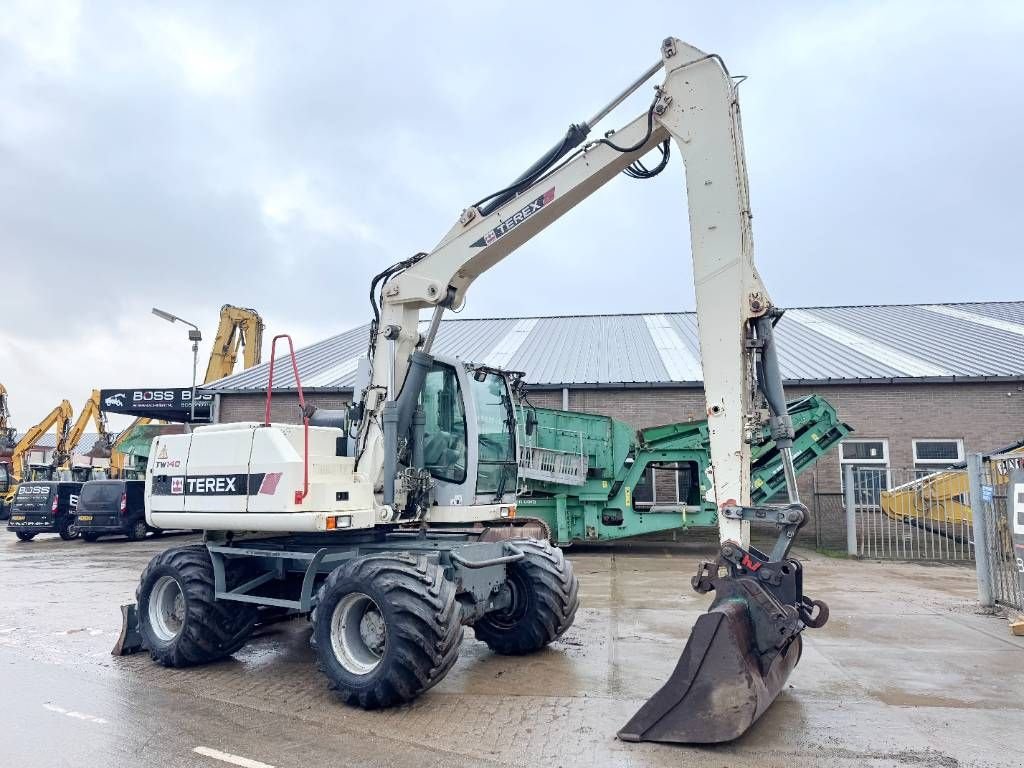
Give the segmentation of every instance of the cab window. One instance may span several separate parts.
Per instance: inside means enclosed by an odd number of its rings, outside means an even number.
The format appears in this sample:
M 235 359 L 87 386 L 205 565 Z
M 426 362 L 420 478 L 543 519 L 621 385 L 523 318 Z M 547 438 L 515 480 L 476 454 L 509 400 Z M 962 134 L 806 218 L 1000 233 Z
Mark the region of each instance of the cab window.
M 436 362 L 426 376 L 422 393 L 423 408 L 426 422 L 424 432 L 424 460 L 427 470 L 437 479 L 461 484 L 466 478 L 467 454 L 466 422 L 463 398 L 456 371 L 450 366 Z

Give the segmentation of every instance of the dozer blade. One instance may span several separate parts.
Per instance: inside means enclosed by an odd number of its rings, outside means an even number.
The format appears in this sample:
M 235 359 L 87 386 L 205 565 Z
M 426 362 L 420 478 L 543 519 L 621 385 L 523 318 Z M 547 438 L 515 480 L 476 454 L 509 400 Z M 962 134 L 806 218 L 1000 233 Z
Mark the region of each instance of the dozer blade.
M 137 604 L 121 605 L 122 627 L 117 641 L 111 652 L 112 655 L 119 656 L 129 655 L 145 649 L 145 642 L 138 628 L 138 619 Z
M 739 737 L 765 712 L 781 690 L 800 657 L 801 641 L 797 634 L 783 651 L 774 656 L 764 672 L 753 640 L 748 609 L 743 601 L 727 601 L 717 606 L 697 620 L 674 671 L 666 683 L 651 697 L 618 734 L 623 741 L 648 741 L 699 744 L 726 742 Z

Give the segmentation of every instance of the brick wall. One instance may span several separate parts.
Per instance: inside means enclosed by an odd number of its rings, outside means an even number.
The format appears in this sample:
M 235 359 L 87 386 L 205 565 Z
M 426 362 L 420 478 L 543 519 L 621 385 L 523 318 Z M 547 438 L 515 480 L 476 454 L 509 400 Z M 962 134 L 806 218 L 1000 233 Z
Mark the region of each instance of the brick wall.
M 219 418 L 219 422 L 263 421 L 265 417 L 266 394 L 221 395 Z M 299 423 L 302 418 L 295 393 L 275 393 L 272 403 L 271 421 L 283 423 Z M 351 401 L 347 394 L 310 393 L 305 395 L 307 405 L 311 404 L 321 408 L 337 409 Z
M 819 386 L 814 388 L 788 387 L 787 396 L 793 398 L 814 392 L 826 398 L 855 430 L 855 437 L 887 439 L 891 468 L 913 466 L 912 440 L 922 438 L 962 438 L 966 452 L 991 450 L 1024 438 L 1024 383 L 971 383 L 967 384 L 886 384 Z M 569 409 L 607 415 L 627 422 L 638 428 L 704 418 L 703 390 L 678 388 L 610 389 L 569 389 Z M 845 548 L 845 519 L 835 497 L 822 497 L 820 505 L 813 504 L 814 493 L 831 494 L 840 492 L 839 457 L 836 449 L 800 478 L 801 492 L 816 518 L 802 532 L 803 540 L 829 547 Z M 265 399 L 259 395 L 224 395 L 221 400 L 220 421 L 263 420 Z M 298 409 L 294 396 L 284 395 L 274 399 L 273 420 L 298 421 Z M 538 407 L 561 408 L 561 390 L 543 390 L 530 393 L 530 401 Z M 342 395 L 310 394 L 306 400 L 323 408 L 337 408 L 348 399 Z

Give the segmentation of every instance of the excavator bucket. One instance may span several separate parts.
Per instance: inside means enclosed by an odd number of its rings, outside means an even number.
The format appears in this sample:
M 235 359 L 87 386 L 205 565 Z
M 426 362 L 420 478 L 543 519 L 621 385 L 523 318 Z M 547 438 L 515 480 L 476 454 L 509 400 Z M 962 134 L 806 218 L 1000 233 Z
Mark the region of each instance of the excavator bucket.
M 15 437 L 15 430 L 8 428 L 0 429 L 0 458 L 10 458 L 13 454 L 17 444 Z
M 801 639 L 797 634 L 784 649 L 765 662 L 756 649 L 747 605 L 741 600 L 730 600 L 714 607 L 698 619 L 673 673 L 667 681 L 617 734 L 620 739 L 631 742 L 646 741 L 698 744 L 726 742 L 739 737 L 765 712 L 784 686 L 801 653 Z

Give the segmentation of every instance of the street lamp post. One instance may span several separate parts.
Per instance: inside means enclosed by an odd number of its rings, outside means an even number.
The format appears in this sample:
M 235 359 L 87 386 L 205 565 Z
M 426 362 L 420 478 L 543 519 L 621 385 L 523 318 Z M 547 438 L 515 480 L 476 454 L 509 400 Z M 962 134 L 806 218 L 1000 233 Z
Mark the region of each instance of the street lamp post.
M 195 418 L 196 385 L 198 358 L 198 344 L 202 339 L 201 333 L 198 326 L 182 318 L 154 307 L 151 312 L 157 316 L 172 323 L 181 322 L 191 328 L 188 332 L 188 339 L 192 342 L 193 362 L 193 368 L 191 394 L 190 409 L 190 423 L 194 423 Z

